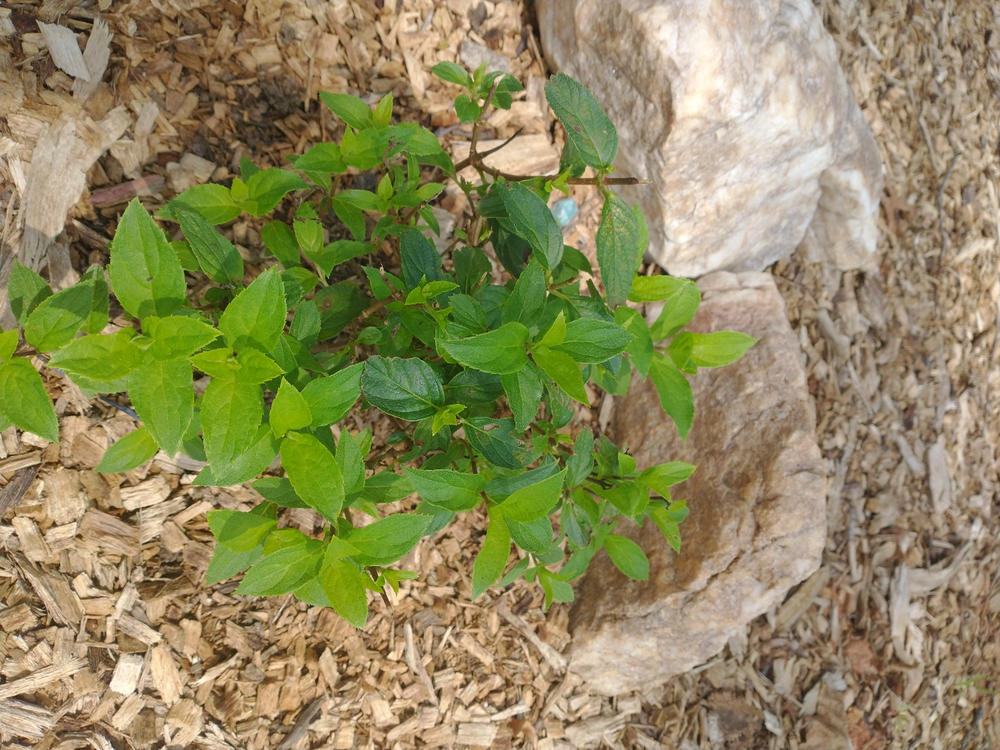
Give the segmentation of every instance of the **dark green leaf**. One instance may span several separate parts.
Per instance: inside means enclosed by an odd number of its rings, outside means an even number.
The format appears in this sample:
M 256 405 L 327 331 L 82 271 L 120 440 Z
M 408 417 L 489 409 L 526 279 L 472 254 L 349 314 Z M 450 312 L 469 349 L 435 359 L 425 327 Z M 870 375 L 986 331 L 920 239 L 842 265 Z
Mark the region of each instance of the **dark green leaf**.
M 482 547 L 474 563 L 472 578 L 472 598 L 476 599 L 495 582 L 499 579 L 503 572 L 510 554 L 510 532 L 504 519 L 496 508 L 489 508 L 489 522 Z
M 347 261 L 373 253 L 372 243 L 353 240 L 341 239 L 327 244 L 318 251 L 310 256 L 321 270 L 328 276 L 336 266 Z
M 52 295 L 52 291 L 48 284 L 34 271 L 15 259 L 8 280 L 8 300 L 11 310 L 19 324 L 23 326 L 31 313 L 44 299 Z
M 414 421 L 433 415 L 445 400 L 443 384 L 433 369 L 420 359 L 387 358 L 374 356 L 367 359 L 361 383 L 365 398 L 377 408 L 392 416 Z
M 613 165 L 617 153 L 618 139 L 614 126 L 590 91 L 567 75 L 560 73 L 553 77 L 545 86 L 546 97 L 552 109 L 565 128 L 567 140 L 572 142 L 576 153 L 584 163 L 597 169 L 607 169 Z
M 581 318 L 568 322 L 564 341 L 552 348 L 570 355 L 576 362 L 587 363 L 603 363 L 625 350 L 632 337 L 630 333 L 617 324 L 591 318 Z
M 491 270 L 491 264 L 481 249 L 472 247 L 463 247 L 454 252 L 453 259 L 456 278 L 463 292 L 470 295 L 484 278 Z
M 58 423 L 55 412 L 40 375 L 26 358 L 14 358 L 0 365 L 0 415 L 23 430 L 36 434 L 52 442 L 58 442 Z
M 397 561 L 413 548 L 422 536 L 430 521 L 429 516 L 406 513 L 400 513 L 387 516 L 367 526 L 354 529 L 346 539 L 361 552 L 352 556 L 355 561 L 362 565 L 387 565 Z
M 528 458 L 525 448 L 512 433 L 514 425 L 513 420 L 508 418 L 498 419 L 490 417 L 469 417 L 462 420 L 466 433 L 466 438 L 473 450 L 498 466 L 514 469 L 524 468 Z
M 514 542 L 518 547 L 535 555 L 543 555 L 553 547 L 553 528 L 548 517 L 544 516 L 529 522 L 521 522 L 510 519 L 506 519 L 511 536 Z
M 536 367 L 530 362 L 516 372 L 501 376 L 501 382 L 514 418 L 515 431 L 523 433 L 534 420 L 541 402 L 543 390 L 543 381 Z
M 128 393 L 134 408 L 161 449 L 170 456 L 179 451 L 185 435 L 193 417 L 194 392 L 192 366 L 184 359 L 147 361 L 128 376 Z
M 645 510 L 645 504 L 648 500 L 648 495 L 639 484 L 634 481 L 623 481 L 611 487 L 601 490 L 600 494 L 624 515 L 634 518 Z
M 499 375 L 515 373 L 524 367 L 528 361 L 525 345 L 529 337 L 529 331 L 522 323 L 510 322 L 495 330 L 460 340 L 449 341 L 443 340 L 439 342 L 440 348 L 459 363 L 467 367 Z
M 312 427 L 318 427 L 334 424 L 344 417 L 360 396 L 361 392 L 361 375 L 365 364 L 357 363 L 326 377 L 313 379 L 303 389 L 302 394 L 309 407 L 312 417 Z
M 220 283 L 240 283 L 244 275 L 243 260 L 235 246 L 198 212 L 179 206 L 174 212 L 177 216 L 182 230 L 189 244 L 191 250 L 196 257 L 202 270 L 213 280 Z
M 305 433 L 291 432 L 286 435 L 281 444 L 281 462 L 296 493 L 311 507 L 316 508 L 328 521 L 335 522 L 340 513 L 345 497 L 344 482 L 340 467 L 335 457 L 317 438 Z
M 259 170 L 247 179 L 246 184 L 248 192 L 248 198 L 244 203 L 244 207 L 247 212 L 255 216 L 262 216 L 271 212 L 288 192 L 299 189 L 306 189 L 310 186 L 296 174 L 290 171 L 274 168 Z
M 516 321 L 530 326 L 536 322 L 545 302 L 546 296 L 546 289 L 545 272 L 537 260 L 532 259 L 518 278 L 510 295 L 504 303 L 502 310 L 504 322 Z
M 444 278 L 441 268 L 441 260 L 434 246 L 423 233 L 415 229 L 408 229 L 402 234 L 400 248 L 403 279 L 408 289 L 412 289 L 418 286 L 424 278 L 428 281 L 440 280 Z
M 241 552 L 235 552 L 217 544 L 206 573 L 206 583 L 210 585 L 229 578 L 245 570 L 262 556 L 264 552 L 263 545 L 249 551 Z
M 296 430 L 309 426 L 312 421 L 312 415 L 307 401 L 302 394 L 286 380 L 282 378 L 276 395 L 272 403 L 269 419 L 270 426 L 273 432 L 277 437 L 281 437 L 290 430 Z
M 248 346 L 255 346 L 266 352 L 271 351 L 277 343 L 285 324 L 287 311 L 281 279 L 276 268 L 272 267 L 264 271 L 244 290 L 234 298 L 220 317 L 219 327 L 231 348 L 238 349 Z
M 120 220 L 111 244 L 109 273 L 114 294 L 124 309 L 137 318 L 143 319 L 149 315 L 167 316 L 183 305 L 186 289 L 184 274 L 177 257 L 162 230 L 153 220 L 136 197 L 131 201 Z
M 325 105 L 336 115 L 348 125 L 356 130 L 360 130 L 370 127 L 373 123 L 372 113 L 369 106 L 359 98 L 348 94 L 334 93 L 322 91 L 319 95 Z
M 404 498 L 412 494 L 414 490 L 409 480 L 406 476 L 387 471 L 382 471 L 366 479 L 364 490 L 364 497 L 375 503 L 393 502 Z
M 561 231 L 557 222 L 545 202 L 528 188 L 517 182 L 499 184 L 494 188 L 502 201 L 510 224 L 509 229 L 528 243 L 534 252 L 534 256 L 545 268 L 554 269 L 562 259 L 564 245 Z
M 530 522 L 548 515 L 559 501 L 566 474 L 565 469 L 538 482 L 519 489 L 512 493 L 499 507 L 502 514 L 505 518 L 520 522 Z
M 230 510 L 213 510 L 206 513 L 209 526 L 218 543 L 233 551 L 242 552 L 251 551 L 263 543 L 264 539 L 277 525 L 276 520 L 261 514 Z
M 251 566 L 236 590 L 236 594 L 263 596 L 274 596 L 291 592 L 305 581 L 315 575 L 322 558 L 323 547 L 321 542 L 311 539 L 301 543 L 279 549 L 261 558 Z
M 252 486 L 258 493 L 268 500 L 282 507 L 291 508 L 302 508 L 309 507 L 295 492 L 289 480 L 284 477 L 265 477 L 253 482 Z
M 300 252 L 292 229 L 285 223 L 279 220 L 273 220 L 264 225 L 261 231 L 261 238 L 267 248 L 281 263 L 286 269 L 300 265 Z
M 481 492 L 485 486 L 485 480 L 481 475 L 464 473 L 446 469 L 406 469 L 405 472 L 413 488 L 423 500 L 435 506 L 454 512 L 466 511 L 476 507 L 481 501 Z
M 662 408 L 674 421 L 682 439 L 686 438 L 692 424 L 694 412 L 693 396 L 690 384 L 685 376 L 669 357 L 658 352 L 654 354 L 649 375 L 657 391 Z
M 572 454 L 566 461 L 567 472 L 566 487 L 573 488 L 582 483 L 590 474 L 594 466 L 594 461 L 592 453 L 594 444 L 593 433 L 588 429 L 584 429 L 576 437 Z
M 633 541 L 625 537 L 610 533 L 604 540 L 603 545 L 612 562 L 623 574 L 635 580 L 648 580 L 649 574 L 649 562 L 643 550 Z
M 345 201 L 337 195 L 332 198 L 332 207 L 337 217 L 351 233 L 356 241 L 364 241 L 366 236 L 366 226 L 363 211 L 352 204 Z
M 690 357 L 693 364 L 699 367 L 720 367 L 738 360 L 757 340 L 741 332 L 731 331 L 717 331 L 712 333 L 704 334 L 696 333 L 692 334 L 692 347 Z
M 612 305 L 624 302 L 630 291 L 635 273 L 641 259 L 636 250 L 639 242 L 639 229 L 635 216 L 631 210 L 622 200 L 612 193 L 607 193 L 602 211 L 601 219 L 595 239 L 598 263 L 608 300 Z

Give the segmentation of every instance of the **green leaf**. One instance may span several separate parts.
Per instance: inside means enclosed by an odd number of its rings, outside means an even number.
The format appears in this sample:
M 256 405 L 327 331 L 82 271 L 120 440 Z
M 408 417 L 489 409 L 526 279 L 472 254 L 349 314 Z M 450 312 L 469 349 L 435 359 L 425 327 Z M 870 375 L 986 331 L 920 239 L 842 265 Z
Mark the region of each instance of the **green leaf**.
M 270 426 L 273 432 L 277 437 L 281 437 L 290 430 L 297 430 L 309 426 L 312 421 L 312 414 L 307 401 L 299 391 L 283 377 L 273 401 L 269 417 Z
M 40 275 L 15 259 L 8 280 L 8 299 L 11 310 L 20 325 L 24 326 L 29 316 L 44 299 L 52 295 L 52 290 Z
M 257 429 L 256 434 L 245 437 L 244 441 L 248 446 L 239 453 L 224 461 L 217 461 L 203 468 L 196 478 L 194 484 L 198 486 L 230 486 L 244 483 L 258 476 L 269 467 L 278 452 L 278 443 L 267 424 L 260 424 Z
M 636 252 L 639 240 L 639 229 L 635 216 L 629 207 L 615 194 L 608 192 L 602 210 L 601 219 L 595 238 L 597 257 L 602 280 L 610 303 L 617 304 L 624 302 L 629 293 L 638 266 L 641 259 Z
M 372 243 L 353 240 L 341 239 L 327 244 L 318 251 L 309 256 L 322 271 L 325 275 L 329 276 L 333 269 L 342 263 L 372 253 L 373 249 Z
M 594 461 L 592 453 L 594 444 L 593 433 L 588 429 L 584 429 L 577 436 L 574 442 L 573 452 L 566 462 L 567 471 L 566 486 L 572 488 L 582 483 L 590 474 L 594 466 Z
M 25 339 L 36 349 L 43 352 L 52 351 L 71 341 L 87 320 L 91 310 L 92 283 L 81 282 L 44 299 L 28 317 L 24 327 Z
M 167 203 L 158 214 L 165 219 L 176 219 L 177 215 L 175 209 L 182 206 L 197 212 L 205 219 L 213 225 L 223 224 L 239 216 L 242 212 L 240 207 L 233 198 L 229 189 L 221 184 L 207 183 L 190 187 Z
M 615 321 L 631 334 L 632 338 L 624 350 L 628 353 L 635 368 L 643 377 L 647 377 L 652 358 L 654 349 L 652 340 L 647 323 L 639 313 L 629 307 L 621 306 L 615 310 Z
M 141 427 L 124 436 L 108 448 L 95 470 L 104 473 L 116 473 L 125 472 L 137 467 L 153 457 L 158 450 L 155 442 L 145 427 Z
M 252 565 L 237 588 L 235 593 L 243 595 L 266 596 L 274 596 L 291 592 L 306 580 L 314 576 L 319 566 L 323 552 L 322 542 L 310 539 L 299 544 L 285 547 L 263 557 Z
M 285 269 L 300 266 L 300 254 L 298 244 L 291 228 L 285 223 L 279 220 L 273 220 L 264 225 L 261 231 L 261 238 L 267 248 L 279 261 Z
M 219 283 L 240 283 L 245 275 L 242 257 L 234 245 L 227 239 L 208 221 L 197 212 L 181 205 L 174 211 L 186 239 L 201 268 L 210 278 Z
M 258 513 L 254 513 L 231 510 L 213 510 L 206 513 L 209 526 L 218 543 L 233 551 L 242 552 L 251 551 L 263 543 L 264 539 L 277 525 L 276 520 Z
M 639 288 L 636 301 L 646 301 L 641 298 L 650 298 L 648 301 L 663 301 L 663 308 L 657 319 L 650 327 L 650 335 L 655 342 L 672 336 L 691 321 L 697 310 L 700 300 L 700 292 L 693 281 L 666 276 L 654 276 L 652 277 L 637 277 L 635 283 Z M 634 286 L 633 293 L 637 291 Z
M 500 511 L 505 518 L 523 523 L 533 521 L 548 515 L 559 501 L 567 470 L 563 470 L 538 482 L 519 489 L 512 493 L 499 507 Z
M 453 83 L 468 89 L 472 87 L 472 79 L 468 72 L 462 67 L 454 62 L 446 61 L 442 61 L 431 67 L 431 72 L 438 77 L 445 81 Z
M 572 143 L 576 154 L 588 165 L 598 169 L 609 169 L 613 164 L 617 153 L 618 139 L 614 126 L 590 91 L 567 75 L 559 73 L 546 83 L 545 94 L 551 108 L 565 128 L 567 141 Z
M 309 507 L 295 492 L 289 480 L 284 477 L 264 477 L 252 483 L 252 487 L 264 498 L 282 507 L 289 508 L 304 508 Z
M 55 443 L 59 441 L 57 417 L 40 375 L 34 368 L 29 360 L 22 358 L 14 358 L 0 365 L 0 416 L 25 431 L 33 433 Z
M 444 276 L 441 267 L 441 259 L 436 249 L 423 233 L 416 229 L 410 229 L 406 230 L 401 236 L 400 245 L 402 276 L 408 290 L 418 286 L 426 276 L 427 281 L 443 280 Z
M 17 329 L 13 329 L 8 331 L 0 331 L 0 363 L 10 359 L 13 355 L 19 343 L 19 335 Z
M 303 154 L 295 159 L 293 163 L 296 169 L 308 173 L 318 173 L 337 174 L 344 172 L 347 168 L 342 156 L 338 145 L 334 143 L 321 143 L 312 147 Z
M 481 493 L 485 486 L 485 480 L 480 474 L 469 474 L 446 469 L 404 469 L 405 473 L 417 494 L 427 503 L 454 512 L 460 512 L 474 509 L 482 500 Z
M 690 356 L 692 363 L 699 367 L 720 367 L 731 363 L 737 360 L 752 346 L 756 343 L 756 339 L 743 333 L 734 331 L 718 331 L 706 334 L 696 333 L 692 334 L 692 348 Z
M 364 628 L 368 615 L 367 595 L 361 573 L 356 566 L 345 560 L 339 559 L 325 559 L 319 574 L 320 585 L 330 605 L 344 620 L 360 629 Z
M 649 375 L 657 391 L 662 408 L 674 421 L 682 439 L 686 438 L 692 424 L 694 412 L 693 395 L 690 384 L 671 359 L 658 351 L 653 358 Z
M 504 322 L 516 321 L 529 325 L 535 324 L 545 302 L 546 296 L 546 287 L 545 272 L 537 260 L 533 259 L 525 268 L 517 279 L 510 295 L 504 303 L 502 309 Z
M 128 376 L 128 394 L 136 411 L 160 448 L 169 455 L 174 455 L 179 451 L 193 416 L 194 391 L 191 365 L 184 359 L 147 361 Z
M 575 400 L 585 405 L 590 406 L 579 365 L 574 359 L 564 352 L 554 350 L 539 344 L 532 349 L 532 356 L 535 362 L 559 387 L 562 391 Z
M 142 319 L 150 315 L 167 316 L 183 305 L 186 291 L 184 274 L 179 261 L 162 230 L 153 220 L 136 197 L 129 204 L 121 218 L 111 244 L 109 274 L 114 293 L 122 307 L 133 316 Z
M 269 356 L 255 349 L 247 349 L 239 353 L 237 358 L 238 366 L 235 372 L 236 379 L 241 383 L 254 385 L 268 382 L 280 376 L 286 371 Z
M 393 502 L 405 498 L 414 492 L 412 485 L 406 476 L 387 471 L 381 471 L 366 479 L 364 490 L 364 497 L 375 503 Z
M 410 513 L 400 513 L 387 516 L 369 525 L 352 530 L 346 539 L 360 551 L 351 557 L 360 565 L 388 565 L 400 559 L 419 541 L 431 520 L 429 516 Z
M 476 102 L 467 94 L 463 94 L 456 97 L 454 101 L 455 110 L 461 122 L 468 123 L 474 122 L 480 115 L 482 111 L 480 105 Z
M 373 126 L 373 116 L 370 107 L 360 98 L 346 94 L 326 92 L 324 91 L 320 93 L 321 100 L 330 110 L 348 125 L 356 130 L 361 130 Z
M 527 364 L 528 360 L 525 346 L 530 335 L 528 329 L 521 323 L 511 321 L 492 331 L 467 338 L 452 341 L 442 340 L 438 342 L 439 347 L 451 357 L 464 366 L 490 373 L 503 375 L 517 372 Z
M 197 317 L 183 316 L 170 316 L 162 318 L 151 316 L 143 320 L 143 331 L 154 340 L 148 350 L 157 359 L 169 359 L 188 356 L 203 348 L 216 339 L 221 334 L 217 329 Z
M 543 200 L 528 188 L 518 182 L 512 183 L 499 183 L 494 189 L 502 200 L 510 225 L 510 230 L 530 244 L 535 258 L 546 268 L 553 269 L 558 265 L 562 257 L 564 245 L 561 231 L 557 221 Z
M 322 323 L 318 307 L 313 300 L 304 300 L 297 305 L 293 319 L 289 329 L 289 335 L 309 349 L 316 344 L 321 329 Z
M 567 327 L 565 316 L 562 311 L 560 311 L 544 335 L 538 342 L 539 345 L 551 348 L 560 344 L 565 340 Z
M 506 523 L 498 508 L 492 506 L 489 510 L 489 522 L 482 547 L 474 562 L 472 578 L 472 598 L 476 599 L 495 582 L 499 579 L 503 572 L 510 554 L 510 533 Z
M 553 530 L 552 525 L 548 517 L 543 516 L 530 522 L 521 522 L 506 518 L 509 530 L 514 543 L 518 547 L 535 555 L 541 556 L 553 549 Z
M 282 284 L 277 268 L 271 267 L 264 271 L 244 290 L 234 298 L 220 317 L 219 328 L 232 348 L 237 349 L 247 346 L 255 346 L 266 352 L 271 351 L 277 343 L 284 326 L 287 312 Z
M 639 484 L 634 481 L 622 481 L 614 486 L 601 490 L 600 494 L 624 515 L 634 518 L 642 513 L 645 509 L 645 505 L 648 501 L 648 495 Z
M 82 329 L 87 333 L 99 333 L 107 326 L 109 319 L 109 295 L 107 282 L 103 268 L 93 264 L 85 272 L 81 278 L 81 282 L 87 285 L 90 295 L 90 310 Z
M 241 382 L 233 378 L 213 378 L 205 390 L 200 403 L 200 417 L 204 440 L 205 453 L 210 464 L 226 464 L 245 451 L 248 446 L 248 437 L 255 435 L 263 417 L 263 406 L 260 386 Z
M 508 418 L 498 419 L 491 417 L 468 417 L 461 420 L 466 432 L 466 438 L 473 450 L 498 466 L 514 469 L 523 469 L 529 459 L 525 448 L 512 433 L 514 427 L 513 420 Z
M 562 343 L 552 348 L 570 355 L 576 362 L 587 363 L 600 363 L 605 362 L 625 350 L 632 337 L 630 333 L 617 324 L 591 318 L 581 318 L 567 323 L 565 337 Z
M 295 190 L 310 188 L 309 184 L 296 174 L 290 171 L 274 168 L 259 170 L 247 179 L 246 184 L 248 192 L 248 199 L 242 203 L 246 211 L 255 216 L 262 216 L 271 212 L 288 192 Z
M 109 383 L 118 380 L 132 372 L 138 366 L 141 353 L 133 342 L 131 330 L 122 330 L 112 334 L 91 334 L 73 340 L 51 355 L 49 362 L 49 366 L 61 369 L 68 373 L 81 375 L 91 380 Z
M 249 551 L 235 552 L 222 545 L 216 545 L 214 552 L 206 573 L 206 583 L 210 585 L 229 578 L 245 570 L 263 555 L 263 545 Z
M 334 455 L 316 438 L 309 434 L 298 432 L 289 432 L 281 442 L 281 462 L 292 485 L 299 497 L 311 507 L 317 510 L 329 521 L 336 522 L 342 508 L 345 496 L 343 476 L 339 465 Z
M 312 379 L 301 392 L 312 414 L 311 426 L 320 427 L 336 423 L 344 417 L 360 396 L 361 392 L 361 377 L 365 363 L 357 363 L 326 377 Z
M 443 384 L 435 371 L 422 360 L 415 358 L 408 359 L 374 356 L 367 359 L 361 381 L 364 396 L 374 406 L 387 414 L 411 421 L 416 421 L 432 415 L 445 403 Z
M 616 534 L 609 534 L 604 540 L 603 545 L 612 562 L 623 574 L 635 580 L 648 580 L 649 574 L 649 562 L 643 550 L 632 540 Z
M 366 430 L 354 435 L 349 430 L 343 429 L 337 444 L 335 456 L 341 469 L 345 488 L 345 494 L 349 495 L 361 491 L 364 485 L 366 469 L 364 459 L 370 449 L 372 435 L 370 431 Z
M 501 376 L 501 382 L 514 418 L 515 431 L 523 433 L 534 420 L 541 402 L 543 391 L 543 383 L 536 367 L 530 361 L 527 365 L 516 372 Z
M 640 474 L 638 481 L 649 489 L 665 498 L 670 498 L 670 487 L 686 480 L 695 471 L 696 467 L 689 463 L 676 461 L 661 464 L 647 468 Z

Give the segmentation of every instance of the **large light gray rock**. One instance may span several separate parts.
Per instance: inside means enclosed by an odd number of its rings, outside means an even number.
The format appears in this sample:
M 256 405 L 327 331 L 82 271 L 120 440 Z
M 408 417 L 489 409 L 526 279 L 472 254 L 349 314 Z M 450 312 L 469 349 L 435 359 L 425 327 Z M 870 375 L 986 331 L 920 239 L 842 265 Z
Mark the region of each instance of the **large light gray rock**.
M 629 581 L 602 555 L 596 557 L 584 579 L 571 616 L 570 668 L 582 675 L 595 690 L 608 694 L 648 688 L 709 659 L 751 620 L 780 602 L 790 588 L 817 570 L 825 540 L 827 475 L 816 441 L 814 407 L 808 392 L 798 342 L 787 321 L 783 302 L 768 274 L 719 272 L 700 280 L 704 300 L 691 328 L 696 331 L 741 330 L 760 339 L 739 363 L 720 369 L 700 371 L 694 379 L 695 419 L 685 445 L 662 412 L 652 385 L 637 382 L 616 409 L 613 424 L 616 439 L 629 447 L 640 468 L 670 460 L 687 460 L 699 466 L 692 478 L 676 488 L 675 498 L 687 500 L 692 513 L 681 526 L 682 552 L 675 554 L 652 523 L 630 532 L 648 554 L 652 568 L 648 582 Z
M 625 174 L 648 178 L 652 184 L 621 190 L 626 199 L 640 203 L 650 222 L 650 255 L 673 275 L 695 277 L 714 270 L 761 270 L 805 243 L 808 258 L 831 261 L 841 269 L 872 267 L 876 243 L 876 213 L 883 180 L 879 151 L 839 67 L 836 50 L 811 0 L 536 0 L 543 47 L 554 66 L 590 87 L 620 131 L 620 166 Z

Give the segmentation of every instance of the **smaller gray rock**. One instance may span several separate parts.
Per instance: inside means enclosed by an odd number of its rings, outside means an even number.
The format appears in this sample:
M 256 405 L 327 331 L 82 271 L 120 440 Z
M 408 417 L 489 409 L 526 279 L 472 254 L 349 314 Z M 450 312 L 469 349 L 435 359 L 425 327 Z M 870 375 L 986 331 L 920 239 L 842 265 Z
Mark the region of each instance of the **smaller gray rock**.
M 648 582 L 628 581 L 603 554 L 597 557 L 583 580 L 571 617 L 570 668 L 584 677 L 595 691 L 610 694 L 649 688 L 710 658 L 751 620 L 779 603 L 790 589 L 817 569 L 825 542 L 827 471 L 816 442 L 814 407 L 808 392 L 798 341 L 787 321 L 783 301 L 770 275 L 755 272 L 735 274 L 720 271 L 698 282 L 704 298 L 691 329 L 701 332 L 729 329 L 747 332 L 759 339 L 739 363 L 718 369 L 700 371 L 694 379 L 695 420 L 687 442 L 682 444 L 649 382 L 637 382 L 615 410 L 612 427 L 618 442 L 630 448 L 640 468 L 671 460 L 686 460 L 699 466 L 692 478 L 676 488 L 675 498 L 687 500 L 692 513 L 682 527 L 682 551 L 676 555 L 653 524 L 627 531 L 649 555 L 651 570 Z

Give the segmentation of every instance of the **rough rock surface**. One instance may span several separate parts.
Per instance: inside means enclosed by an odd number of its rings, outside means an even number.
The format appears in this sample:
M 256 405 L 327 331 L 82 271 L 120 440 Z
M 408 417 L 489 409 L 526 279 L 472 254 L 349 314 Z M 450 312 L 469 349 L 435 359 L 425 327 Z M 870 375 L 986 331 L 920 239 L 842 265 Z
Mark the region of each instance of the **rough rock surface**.
M 807 387 L 798 343 L 786 319 L 784 304 L 770 275 L 753 272 L 735 274 L 720 271 L 699 281 L 704 300 L 692 325 L 693 331 L 742 330 L 760 339 L 737 366 L 699 372 L 694 381 L 696 417 L 686 444 L 681 443 L 671 422 L 662 414 L 652 385 L 637 382 L 616 409 L 613 425 L 616 438 L 629 446 L 640 468 L 669 460 L 687 460 L 699 466 L 692 478 L 676 488 L 675 497 L 686 499 L 692 512 L 682 527 L 682 551 L 676 555 L 651 523 L 631 534 L 647 552 L 651 565 L 650 581 L 632 582 L 619 573 L 604 554 L 595 559 L 584 579 L 570 621 L 573 637 L 569 663 L 593 688 L 609 695 L 652 686 L 707 660 L 722 648 L 730 636 L 783 599 L 788 590 L 817 569 L 825 542 L 827 471 L 816 442 L 814 409 Z
M 537 0 L 538 20 L 544 48 L 553 65 L 590 87 L 611 117 L 620 133 L 619 164 L 624 173 L 650 179 L 652 184 L 622 190 L 623 197 L 640 202 L 650 222 L 650 255 L 674 275 L 696 277 L 714 270 L 759 270 L 791 253 L 803 241 L 812 260 L 830 260 L 842 269 L 873 266 L 876 241 L 875 219 L 883 180 L 879 151 L 839 67 L 835 48 L 811 0 L 703 0 L 680 2 L 649 0 Z

